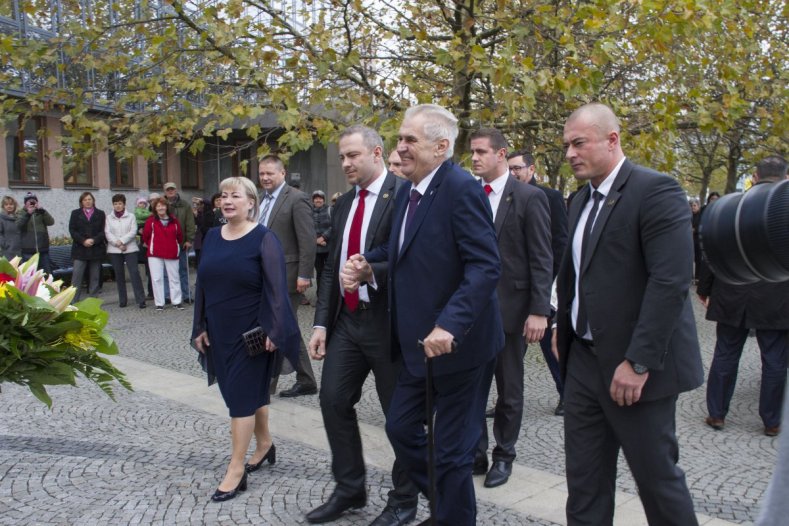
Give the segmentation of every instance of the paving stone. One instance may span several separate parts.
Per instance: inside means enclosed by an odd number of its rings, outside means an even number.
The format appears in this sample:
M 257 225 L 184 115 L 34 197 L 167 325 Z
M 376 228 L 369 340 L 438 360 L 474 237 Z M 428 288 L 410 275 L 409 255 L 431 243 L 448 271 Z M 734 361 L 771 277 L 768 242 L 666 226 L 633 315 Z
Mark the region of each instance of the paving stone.
M 50 388 L 55 404 L 51 412 L 21 386 L 3 385 L 0 406 L 0 525 L 183 524 L 304 524 L 304 515 L 325 500 L 334 488 L 328 452 L 277 437 L 278 463 L 250 476 L 248 490 L 232 501 L 217 504 L 208 500 L 222 476 L 229 456 L 228 419 L 143 392 L 117 391 L 118 403 L 113 403 L 92 386 Z M 704 387 L 678 397 L 677 428 L 680 444 L 680 460 L 698 512 L 735 523 L 752 524 L 775 462 L 777 439 L 764 436 L 758 413 L 760 362 L 755 338 L 749 338 L 742 358 L 736 391 L 724 431 L 715 431 L 703 424 L 706 411 Z M 203 379 L 194 351 L 188 345 L 193 311 L 120 308 L 110 292 L 103 293 L 110 316 L 110 327 L 124 356 Z M 526 356 L 524 419 L 517 450 L 517 464 L 564 477 L 563 419 L 552 415 L 558 397 L 538 346 L 530 346 Z M 390 475 L 382 469 L 368 468 L 369 503 L 364 509 L 345 515 L 336 525 L 369 524 L 385 505 Z M 554 524 L 479 500 L 478 524 L 550 525 Z M 371 378 L 367 382 L 356 411 L 362 422 L 382 428 L 384 421 Z M 715 338 L 713 324 L 706 321 L 696 304 L 696 312 L 705 365 L 708 369 Z M 620 456 L 618 489 L 636 495 L 636 489 L 625 460 Z M 309 338 L 315 308 L 302 306 L 298 313 L 305 340 Z M 290 401 L 318 410 L 318 396 L 302 396 Z M 291 386 L 294 375 L 280 379 L 280 390 Z M 420 503 L 419 520 L 428 516 L 424 502 Z M 312 362 L 316 377 L 320 378 L 321 362 Z M 489 404 L 497 398 L 494 387 Z M 315 302 L 312 290 L 307 296 Z

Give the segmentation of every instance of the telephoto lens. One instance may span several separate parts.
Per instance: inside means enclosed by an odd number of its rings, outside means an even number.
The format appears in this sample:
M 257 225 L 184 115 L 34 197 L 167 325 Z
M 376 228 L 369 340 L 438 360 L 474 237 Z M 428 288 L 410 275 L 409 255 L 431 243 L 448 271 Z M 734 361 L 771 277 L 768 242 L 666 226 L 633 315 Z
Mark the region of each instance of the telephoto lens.
M 742 285 L 759 281 L 780 282 L 789 280 L 789 179 L 776 183 L 755 185 L 748 192 L 728 194 L 708 205 L 702 216 L 699 231 L 702 249 L 706 261 L 717 278 L 734 285 Z

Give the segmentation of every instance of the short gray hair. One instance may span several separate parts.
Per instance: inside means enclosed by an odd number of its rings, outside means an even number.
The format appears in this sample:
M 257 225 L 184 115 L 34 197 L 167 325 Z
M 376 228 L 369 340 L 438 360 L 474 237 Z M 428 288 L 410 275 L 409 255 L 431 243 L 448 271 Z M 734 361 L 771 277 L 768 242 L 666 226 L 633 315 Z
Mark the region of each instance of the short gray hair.
M 435 104 L 421 104 L 407 109 L 403 120 L 419 116 L 425 116 L 424 132 L 427 139 L 436 142 L 446 138 L 449 142 L 449 146 L 445 155 L 445 159 L 450 159 L 453 155 L 455 142 L 459 133 L 458 124 L 458 120 L 453 114 L 443 107 Z
M 246 177 L 229 177 L 221 181 L 218 189 L 220 193 L 227 191 L 230 189 L 242 189 L 248 198 L 253 201 L 253 206 L 248 214 L 247 219 L 252 222 L 258 222 L 260 202 L 256 187 L 252 181 Z

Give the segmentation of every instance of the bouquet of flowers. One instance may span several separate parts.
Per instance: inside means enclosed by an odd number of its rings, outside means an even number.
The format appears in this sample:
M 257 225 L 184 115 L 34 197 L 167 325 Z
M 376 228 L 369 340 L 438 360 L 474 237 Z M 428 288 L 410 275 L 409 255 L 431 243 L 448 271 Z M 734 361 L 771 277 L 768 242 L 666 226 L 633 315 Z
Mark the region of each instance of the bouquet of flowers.
M 45 389 L 47 385 L 76 385 L 77 373 L 97 385 L 114 401 L 113 384 L 115 380 L 126 389 L 132 389 L 124 374 L 99 354 L 113 355 L 118 353 L 117 344 L 104 329 L 109 315 L 100 308 L 101 300 L 90 298 L 70 306 L 76 292 L 74 287 L 62 288 L 61 280 L 55 281 L 37 268 L 38 254 L 21 265 L 18 256 L 10 261 L 0 257 L 0 383 L 9 382 L 27 386 L 35 396 L 51 408 L 52 400 Z

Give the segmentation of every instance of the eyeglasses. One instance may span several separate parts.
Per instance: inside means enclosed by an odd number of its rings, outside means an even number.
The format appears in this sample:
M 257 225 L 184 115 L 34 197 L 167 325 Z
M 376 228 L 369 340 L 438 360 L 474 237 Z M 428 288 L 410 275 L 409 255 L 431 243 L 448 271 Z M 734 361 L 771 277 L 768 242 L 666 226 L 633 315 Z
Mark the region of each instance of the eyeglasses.
M 529 168 L 529 165 L 512 165 L 508 168 L 512 171 L 520 171 Z

